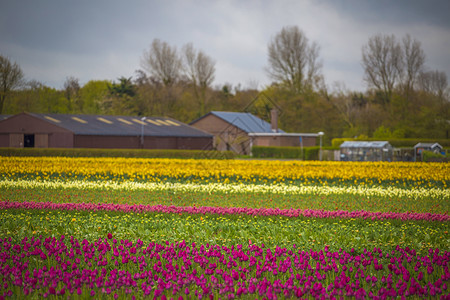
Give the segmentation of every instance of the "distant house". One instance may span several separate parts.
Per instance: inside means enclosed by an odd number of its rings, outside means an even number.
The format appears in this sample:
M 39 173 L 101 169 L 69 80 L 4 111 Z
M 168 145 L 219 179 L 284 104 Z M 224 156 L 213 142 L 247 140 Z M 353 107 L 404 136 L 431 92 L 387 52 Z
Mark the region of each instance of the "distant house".
M 346 141 L 340 145 L 340 160 L 343 161 L 393 161 L 393 148 L 388 141 Z
M 278 117 L 276 111 L 272 111 L 271 118 L 271 124 L 250 113 L 238 112 L 211 111 L 211 112 L 190 123 L 190 125 L 210 133 L 215 137 L 214 145 L 217 150 L 230 150 L 240 154 L 250 154 L 252 146 L 286 146 L 301 147 L 316 146 L 317 133 L 288 133 L 278 128 Z
M 442 153 L 443 151 L 443 147 L 438 143 L 419 143 L 414 146 L 414 159 L 415 161 L 420 160 L 421 162 L 422 158 L 422 155 L 423 151 L 430 151 L 436 153 Z
M 134 148 L 157 149 L 207 149 L 212 147 L 213 136 L 203 131 L 173 119 L 165 117 L 146 117 L 124 116 L 94 115 L 49 114 L 22 113 L 0 120 L 0 147 L 25 147 L 48 148 Z

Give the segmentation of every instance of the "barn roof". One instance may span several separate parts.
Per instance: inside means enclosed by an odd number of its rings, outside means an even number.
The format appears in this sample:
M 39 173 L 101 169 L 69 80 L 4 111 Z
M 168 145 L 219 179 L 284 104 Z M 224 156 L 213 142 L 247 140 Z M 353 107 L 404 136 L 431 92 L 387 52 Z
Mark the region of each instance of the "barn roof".
M 78 135 L 88 135 L 131 136 L 141 135 L 143 129 L 143 136 L 190 137 L 211 137 L 212 135 L 171 118 L 165 117 L 148 117 L 126 116 L 98 115 L 62 114 L 46 114 L 28 113 L 28 114 L 73 132 Z
M 238 112 L 211 111 L 211 112 L 200 118 L 201 119 L 205 117 L 210 114 L 214 115 L 235 126 L 247 133 L 273 133 L 271 128 L 271 124 L 250 113 Z M 284 131 L 279 128 L 277 132 L 284 133 Z M 194 120 L 191 124 L 195 122 Z

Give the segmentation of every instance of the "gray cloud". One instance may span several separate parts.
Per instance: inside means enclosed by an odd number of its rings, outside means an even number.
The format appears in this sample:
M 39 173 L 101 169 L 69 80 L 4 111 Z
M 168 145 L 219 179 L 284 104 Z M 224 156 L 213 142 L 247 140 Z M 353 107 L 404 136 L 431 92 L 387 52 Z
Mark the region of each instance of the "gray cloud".
M 245 85 L 256 82 L 262 86 L 271 83 L 263 69 L 267 63 L 267 43 L 283 26 L 298 25 L 310 40 L 319 43 L 325 81 L 331 86 L 335 82 L 340 82 L 355 90 L 364 90 L 363 71 L 360 64 L 362 47 L 373 34 L 395 34 L 399 39 L 408 33 L 420 41 L 427 56 L 426 64 L 432 69 L 438 69 L 450 75 L 450 62 L 448 51 L 450 44 L 450 27 L 448 17 L 450 2 L 443 0 L 420 1 L 416 0 L 380 1 L 342 0 L 299 1 L 295 0 L 204 1 L 184 0 L 125 1 L 87 0 L 71 1 L 47 0 L 41 1 L 24 0 L 20 1 L 3 1 L 0 13 L 0 52 L 20 64 L 28 78 L 38 80 L 60 89 L 67 76 L 76 76 L 84 83 L 92 79 L 104 79 L 115 80 L 121 76 L 131 77 L 140 66 L 140 58 L 155 37 L 179 48 L 189 42 L 209 55 L 216 61 L 216 85 L 228 83 Z

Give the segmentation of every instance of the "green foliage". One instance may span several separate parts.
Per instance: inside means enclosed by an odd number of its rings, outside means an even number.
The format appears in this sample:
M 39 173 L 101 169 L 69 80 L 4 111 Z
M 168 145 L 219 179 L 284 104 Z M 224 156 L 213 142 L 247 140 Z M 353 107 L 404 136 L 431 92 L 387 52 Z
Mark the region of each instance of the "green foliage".
M 373 134 L 373 138 L 371 139 L 383 140 L 387 140 L 402 139 L 406 136 L 407 132 L 407 130 L 403 128 L 398 128 L 392 131 L 391 130 L 390 128 L 386 127 L 382 124 L 381 126 L 377 128 Z M 364 140 L 369 139 L 367 138 L 369 137 L 365 136 Z M 359 140 L 361 140 L 361 137 L 358 137 Z
M 67 98 L 65 98 L 62 91 L 42 85 L 38 83 L 32 83 L 27 88 L 19 91 L 15 91 L 5 102 L 4 113 L 9 114 L 16 114 L 24 111 L 38 113 L 70 113 L 70 104 Z
M 180 150 L 158 149 L 95 149 L 73 148 L 0 148 L 0 156 L 54 156 L 77 157 L 117 157 L 162 158 L 183 158 L 206 159 L 210 157 L 217 159 L 231 159 L 235 157 L 234 153 L 230 151 L 224 151 L 219 154 L 211 154 L 211 151 L 197 150 Z
M 450 153 L 446 153 L 445 155 L 439 153 L 435 153 L 431 151 L 423 151 L 422 156 L 422 160 L 425 162 L 450 162 Z
M 297 147 L 277 147 L 257 146 L 253 146 L 252 149 L 252 156 L 255 158 L 294 158 L 303 159 L 302 155 L 301 148 Z
M 303 147 L 303 151 L 301 147 L 279 147 L 257 146 L 252 146 L 252 154 L 254 158 L 275 158 L 290 159 L 313 160 L 318 160 L 319 156 L 320 146 L 308 147 Z M 337 148 L 329 147 L 322 147 L 323 150 L 337 150 Z
M 84 85 L 79 91 L 79 98 L 75 100 L 74 106 L 74 110 L 80 113 L 89 114 L 102 114 L 101 106 L 107 97 L 109 92 L 108 87 L 110 84 L 110 82 L 106 80 L 91 80 Z
M 387 139 L 392 138 L 392 134 L 393 135 L 390 129 L 382 125 L 381 126 L 377 128 L 373 134 L 373 138 L 378 139 Z

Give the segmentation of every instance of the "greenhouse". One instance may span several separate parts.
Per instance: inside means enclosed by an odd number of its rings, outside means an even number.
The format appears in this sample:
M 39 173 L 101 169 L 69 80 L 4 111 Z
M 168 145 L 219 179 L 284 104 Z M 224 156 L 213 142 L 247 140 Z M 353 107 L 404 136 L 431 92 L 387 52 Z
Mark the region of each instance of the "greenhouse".
M 386 141 L 347 141 L 342 143 L 340 147 L 340 160 L 343 161 L 393 161 L 393 147 Z

